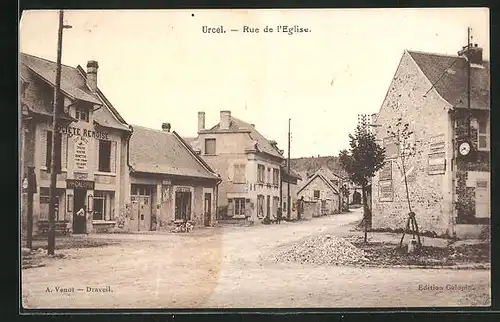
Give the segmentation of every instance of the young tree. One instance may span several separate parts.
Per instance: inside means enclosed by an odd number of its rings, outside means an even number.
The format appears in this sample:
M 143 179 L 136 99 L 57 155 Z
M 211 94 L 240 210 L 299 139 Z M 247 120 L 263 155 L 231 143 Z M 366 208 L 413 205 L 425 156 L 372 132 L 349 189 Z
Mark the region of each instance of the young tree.
M 409 216 L 407 225 L 405 232 L 409 230 L 410 224 L 418 237 L 418 246 L 421 247 L 420 237 L 418 231 L 418 225 L 416 221 L 415 214 L 412 210 L 409 193 L 407 178 L 407 164 L 409 159 L 416 155 L 416 142 L 413 142 L 412 138 L 413 132 L 409 130 L 409 123 L 404 123 L 400 116 L 394 126 L 389 126 L 387 132 L 388 136 L 393 138 L 398 151 L 398 156 L 400 163 L 396 162 L 397 165 L 401 172 L 404 179 L 406 196 L 409 212 Z M 402 245 L 405 233 L 404 232 L 400 242 L 400 248 Z
M 340 152 L 339 159 L 342 166 L 348 174 L 350 180 L 354 183 L 362 187 L 363 211 L 363 221 L 365 232 L 364 240 L 367 244 L 367 234 L 368 226 L 371 225 L 371 212 L 368 206 L 367 199 L 367 188 L 372 178 L 379 169 L 384 165 L 385 159 L 385 149 L 381 147 L 377 144 L 375 136 L 365 127 L 358 126 L 354 135 L 349 134 L 350 142 L 350 150 L 344 150 Z

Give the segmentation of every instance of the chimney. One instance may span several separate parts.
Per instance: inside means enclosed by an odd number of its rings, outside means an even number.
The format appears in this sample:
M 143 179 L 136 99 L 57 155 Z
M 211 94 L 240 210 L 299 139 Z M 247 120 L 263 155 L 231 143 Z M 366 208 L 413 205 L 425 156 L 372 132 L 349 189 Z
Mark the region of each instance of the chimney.
M 171 126 L 171 124 L 169 123 L 162 123 L 162 130 L 165 132 L 170 132 Z
M 200 111 L 199 113 L 198 111 L 198 132 L 199 132 L 205 129 L 205 112 Z
M 483 48 L 479 47 L 478 48 L 478 44 L 471 44 L 468 46 L 464 46 L 458 53 L 459 56 L 464 56 L 469 60 L 471 64 L 482 65 L 483 63 L 483 58 L 482 56 L 483 52 Z
M 231 112 L 229 111 L 221 111 L 220 114 L 220 129 L 224 130 L 228 130 L 230 125 L 231 117 Z
M 98 62 L 92 60 L 87 62 L 87 84 L 89 88 L 94 92 L 97 88 L 97 78 Z

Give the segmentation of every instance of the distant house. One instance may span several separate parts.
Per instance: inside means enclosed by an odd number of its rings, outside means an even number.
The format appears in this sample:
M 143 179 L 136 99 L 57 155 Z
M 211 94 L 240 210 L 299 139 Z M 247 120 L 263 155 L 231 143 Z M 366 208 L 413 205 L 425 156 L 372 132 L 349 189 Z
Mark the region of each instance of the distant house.
M 489 229 L 490 217 L 490 87 L 489 81 L 490 75 L 489 62 L 482 60 L 482 48 L 472 44 L 459 52 L 458 56 L 411 51 L 404 51 L 377 118 L 376 135 L 386 149 L 387 165 L 373 177 L 373 227 L 403 228 L 406 223 L 408 211 L 404 180 L 400 167 L 399 151 L 392 138 L 387 135 L 388 126 L 394 126 L 400 117 L 413 133 L 410 139 L 416 148 L 416 156 L 410 159 L 406 169 L 411 205 L 418 221 L 419 229 L 457 237 L 478 236 L 482 229 Z M 465 142 L 471 145 L 470 153 L 465 156 L 460 154 L 459 147 Z M 470 63 L 470 73 L 468 73 L 468 60 Z M 470 88 L 467 84 L 470 75 Z M 470 107 L 467 101 L 470 96 Z
M 220 111 L 220 122 L 210 128 L 205 129 L 205 112 L 198 112 L 198 137 L 190 143 L 208 164 L 221 176 L 222 182 L 219 187 L 219 194 L 217 215 L 221 220 L 228 219 L 243 220 L 255 223 L 261 222 L 266 217 L 275 217 L 280 201 L 280 167 L 284 160 L 282 153 L 277 147 L 276 143 L 267 139 L 257 131 L 254 125 L 247 123 L 232 116 L 230 111 Z
M 308 178 L 302 186 L 298 189 L 297 193 L 299 199 L 302 199 L 307 202 L 316 202 L 317 210 L 314 216 L 327 215 L 341 212 L 341 202 L 342 198 L 340 188 L 342 185 L 342 177 L 334 173 L 326 167 L 322 167 L 318 171 Z
M 297 193 L 298 189 L 298 184 L 302 178 L 291 168 L 289 173 L 286 166 L 281 166 L 280 170 L 281 176 L 281 185 L 280 187 L 281 191 L 282 209 L 283 217 L 287 217 L 288 213 L 288 186 L 290 190 L 290 219 L 298 219 L 298 202 L 299 198 Z
M 56 227 L 66 227 L 70 233 L 77 234 L 97 232 L 115 226 L 115 219 L 124 208 L 125 200 L 123 189 L 128 170 L 126 160 L 129 139 L 131 132 L 129 126 L 98 87 L 98 62 L 89 60 L 86 71 L 81 67 L 61 66 L 61 108 L 58 128 L 54 131 L 52 124 L 56 63 L 39 57 L 21 53 L 20 58 L 20 98 L 21 116 L 20 141 L 21 177 L 24 177 L 28 168 L 33 166 L 38 186 L 33 201 L 34 232 L 44 231 L 48 226 L 50 195 L 50 181 L 53 147 L 59 157 L 55 159 L 56 173 Z M 22 224 L 26 218 L 25 200 L 27 196 L 25 192 L 21 195 L 22 215 Z
M 217 195 L 217 186 L 220 181 L 218 176 L 175 131 L 170 132 L 170 124 L 164 123 L 161 130 L 157 130 L 133 125 L 133 134 L 130 140 L 129 162 L 130 172 L 127 194 L 129 198 L 128 211 L 126 215 L 120 218 L 120 228 L 127 230 L 140 231 L 163 230 L 176 222 L 190 221 L 199 226 L 211 226 L 215 221 L 215 214 Z

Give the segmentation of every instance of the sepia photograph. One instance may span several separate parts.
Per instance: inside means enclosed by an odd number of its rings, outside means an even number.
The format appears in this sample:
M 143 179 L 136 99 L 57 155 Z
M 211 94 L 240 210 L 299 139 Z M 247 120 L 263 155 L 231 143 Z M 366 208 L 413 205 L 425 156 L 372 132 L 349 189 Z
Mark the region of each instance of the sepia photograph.
M 19 17 L 18 89 L 19 228 L 20 313 L 43 309 L 167 309 L 262 309 L 487 308 L 491 306 L 490 12 L 487 8 L 356 9 L 26 10 Z

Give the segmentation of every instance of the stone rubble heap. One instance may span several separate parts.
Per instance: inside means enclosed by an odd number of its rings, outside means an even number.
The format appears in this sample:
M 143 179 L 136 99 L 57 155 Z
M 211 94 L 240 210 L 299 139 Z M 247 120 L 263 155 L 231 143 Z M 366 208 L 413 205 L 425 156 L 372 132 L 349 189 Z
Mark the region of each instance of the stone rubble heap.
M 365 252 L 344 239 L 329 235 L 321 235 L 305 239 L 282 250 L 273 256 L 273 260 L 280 262 L 294 262 L 324 265 L 361 265 L 368 262 Z

